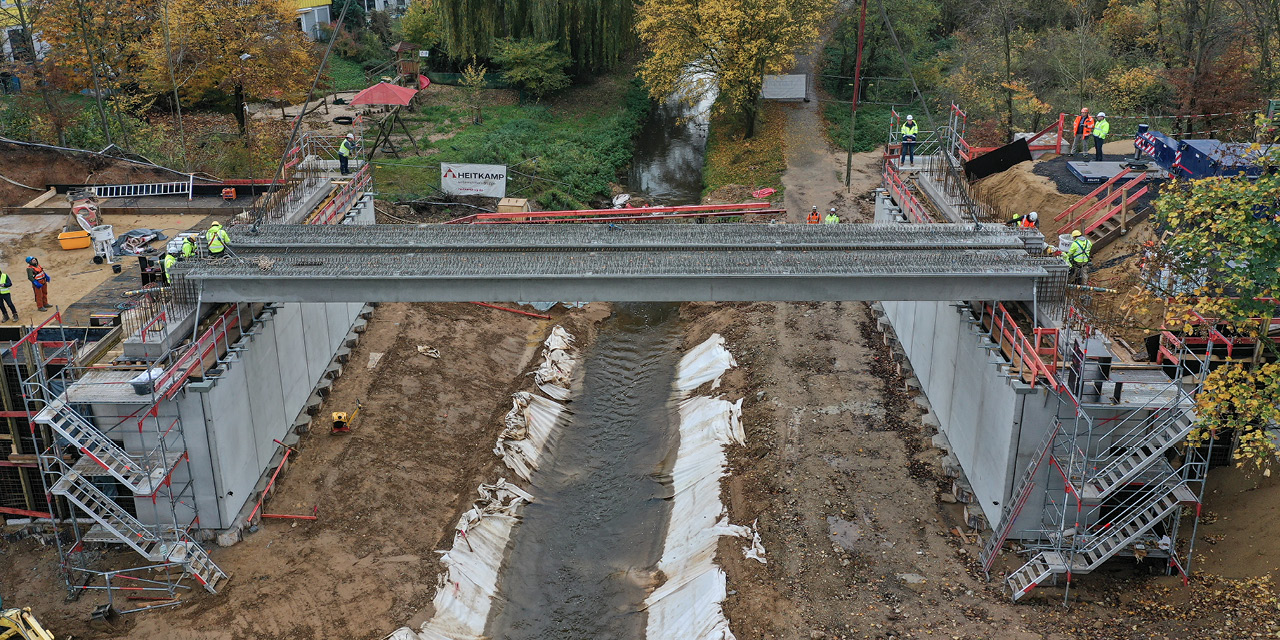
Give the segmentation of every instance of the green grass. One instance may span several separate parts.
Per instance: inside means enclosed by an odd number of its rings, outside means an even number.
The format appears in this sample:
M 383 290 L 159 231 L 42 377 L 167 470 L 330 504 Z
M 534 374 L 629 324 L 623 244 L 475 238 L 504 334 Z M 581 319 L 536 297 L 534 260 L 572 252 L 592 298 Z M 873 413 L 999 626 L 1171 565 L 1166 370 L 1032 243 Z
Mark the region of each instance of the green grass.
M 384 158 L 375 161 L 375 178 L 383 199 L 404 200 L 438 196 L 440 161 L 509 165 L 507 196 L 533 198 L 543 209 L 586 208 L 605 202 L 611 194 L 610 186 L 631 160 L 634 138 L 645 117 L 650 102 L 638 86 L 628 85 L 615 96 L 602 94 L 599 99 L 615 102 L 602 108 L 597 100 L 589 108 L 575 109 L 559 105 L 509 105 L 484 107 L 484 124 L 472 125 L 467 107 L 429 105 L 412 115 L 411 121 L 422 152 L 435 152 L 421 157 L 403 154 L 404 159 Z M 451 133 L 455 135 L 432 142 L 426 135 Z
M 360 63 L 342 58 L 335 55 L 329 58 L 327 69 L 332 91 L 340 91 L 360 90 L 365 88 L 368 84 L 365 78 L 364 68 Z
M 709 133 L 704 170 L 704 195 L 727 185 L 741 185 L 753 190 L 768 187 L 776 189 L 780 192 L 771 198 L 778 199 L 782 190 L 782 175 L 786 168 L 785 115 L 780 105 L 771 103 L 764 105 L 754 138 L 745 140 L 741 138 L 741 130 L 724 117 L 713 118 Z

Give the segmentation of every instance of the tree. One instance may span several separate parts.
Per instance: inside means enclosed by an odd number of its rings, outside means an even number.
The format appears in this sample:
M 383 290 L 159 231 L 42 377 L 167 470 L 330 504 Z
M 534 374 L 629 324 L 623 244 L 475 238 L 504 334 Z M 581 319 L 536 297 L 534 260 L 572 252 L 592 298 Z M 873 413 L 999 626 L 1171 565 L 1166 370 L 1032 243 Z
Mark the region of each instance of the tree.
M 520 40 L 502 39 L 496 45 L 496 52 L 492 60 L 504 69 L 503 76 L 505 80 L 534 95 L 535 101 L 539 101 L 547 94 L 569 86 L 570 80 L 565 71 L 571 61 L 567 55 L 556 49 L 556 42 L 541 42 L 530 40 Z
M 596 73 L 613 67 L 633 45 L 634 0 L 576 0 L 572 2 L 561 0 L 432 0 L 431 5 L 440 17 L 444 44 L 449 56 L 457 61 L 474 57 L 491 57 L 499 40 L 504 38 L 555 41 L 559 50 L 570 58 L 575 73 Z
M 169 0 L 171 21 L 170 47 L 166 48 L 163 30 L 153 30 L 143 42 L 140 54 L 146 66 L 143 82 L 156 93 L 169 90 L 171 68 L 180 93 L 189 100 L 214 99 L 229 92 L 233 99 L 232 109 L 243 137 L 247 135 L 245 106 L 247 98 L 298 99 L 306 89 L 316 69 L 315 48 L 296 27 L 292 7 L 277 0 L 244 0 L 229 4 L 221 0 Z
M 442 40 L 443 32 L 439 13 L 431 0 L 415 0 L 409 6 L 400 23 L 405 41 L 425 47 L 433 47 Z
M 649 53 L 638 69 L 653 97 L 661 99 L 676 95 L 691 103 L 710 92 L 718 92 L 716 111 L 739 115 L 744 122 L 746 138 L 754 135 L 763 75 L 785 71 L 793 63 L 797 51 L 814 45 L 818 39 L 819 28 L 830 16 L 834 0 L 647 0 L 638 10 L 637 30 Z
M 1275 462 L 1277 449 L 1264 431 L 1280 417 L 1280 365 L 1275 364 L 1278 348 L 1268 337 L 1268 328 L 1277 311 L 1276 297 L 1280 296 L 1280 213 L 1275 206 L 1280 200 L 1280 176 L 1271 173 L 1252 180 L 1241 178 L 1209 178 L 1171 185 L 1156 200 L 1157 223 L 1170 231 L 1160 251 L 1166 257 L 1160 265 L 1170 276 L 1148 285 L 1157 295 L 1174 302 L 1168 323 L 1176 326 L 1193 318 L 1192 311 L 1227 325 L 1237 335 L 1253 338 L 1258 345 L 1252 362 L 1217 367 L 1209 374 L 1197 401 L 1198 424 L 1190 439 L 1199 443 L 1227 428 L 1238 437 L 1235 453 L 1238 462 L 1251 461 L 1263 467 Z M 1182 328 L 1189 332 L 1197 329 L 1189 321 Z M 1280 156 L 1272 156 L 1267 163 L 1280 163 Z
M 486 84 L 487 68 L 478 64 L 474 58 L 463 71 L 460 83 L 467 92 L 474 113 L 473 124 L 483 124 L 483 119 L 481 101 L 482 92 Z

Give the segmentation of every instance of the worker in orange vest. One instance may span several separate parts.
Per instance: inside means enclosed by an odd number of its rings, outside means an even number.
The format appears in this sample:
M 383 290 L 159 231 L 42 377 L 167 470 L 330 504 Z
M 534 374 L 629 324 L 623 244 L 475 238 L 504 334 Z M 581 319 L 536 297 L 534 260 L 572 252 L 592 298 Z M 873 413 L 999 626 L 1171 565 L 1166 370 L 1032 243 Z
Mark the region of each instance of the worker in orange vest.
M 820 215 L 817 206 L 813 206 L 807 217 L 807 224 L 819 224 L 821 221 Z
M 1074 120 L 1072 128 L 1072 140 L 1069 155 L 1075 156 L 1077 145 L 1079 145 L 1082 152 L 1087 152 L 1088 148 L 1088 144 L 1086 138 L 1092 134 L 1095 121 L 1087 107 L 1083 107 L 1080 113 Z

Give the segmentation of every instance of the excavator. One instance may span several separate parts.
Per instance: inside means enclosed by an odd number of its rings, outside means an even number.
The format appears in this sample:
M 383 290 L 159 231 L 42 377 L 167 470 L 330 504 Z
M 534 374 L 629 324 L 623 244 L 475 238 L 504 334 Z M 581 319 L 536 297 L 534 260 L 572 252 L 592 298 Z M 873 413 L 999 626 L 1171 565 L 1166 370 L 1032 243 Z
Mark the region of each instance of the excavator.
M 29 607 L 20 609 L 15 608 L 0 610 L 0 640 L 55 640 L 53 633 L 45 629 L 36 619 Z

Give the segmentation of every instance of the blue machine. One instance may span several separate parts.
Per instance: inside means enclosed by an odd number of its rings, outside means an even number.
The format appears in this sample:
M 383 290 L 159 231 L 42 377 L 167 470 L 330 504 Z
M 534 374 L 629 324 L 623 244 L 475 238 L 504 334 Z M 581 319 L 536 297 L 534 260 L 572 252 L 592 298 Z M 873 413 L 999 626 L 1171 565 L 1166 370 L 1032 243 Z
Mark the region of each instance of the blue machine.
M 1268 145 L 1256 150 L 1248 143 L 1227 143 L 1212 139 L 1178 141 L 1156 131 L 1142 131 L 1135 139 L 1135 147 L 1142 154 L 1149 156 L 1172 177 L 1196 179 L 1218 176 L 1232 176 L 1243 175 L 1250 178 L 1256 178 L 1271 169 L 1265 165 L 1265 159 L 1276 145 Z

